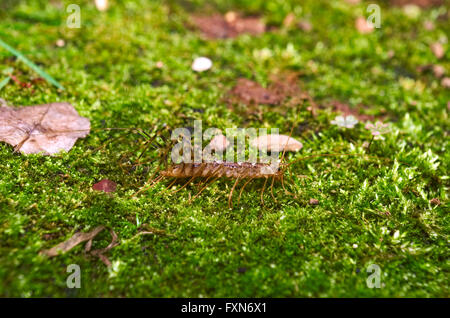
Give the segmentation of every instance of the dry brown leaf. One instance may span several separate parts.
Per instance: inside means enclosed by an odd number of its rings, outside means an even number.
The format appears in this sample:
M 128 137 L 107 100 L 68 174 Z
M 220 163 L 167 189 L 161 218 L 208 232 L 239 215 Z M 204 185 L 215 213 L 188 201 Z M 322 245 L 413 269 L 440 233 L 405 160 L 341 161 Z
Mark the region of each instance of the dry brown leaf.
M 25 154 L 42 153 L 46 155 L 50 155 L 55 154 L 61 151 L 69 151 L 73 146 L 78 138 L 83 138 L 87 136 L 90 130 L 90 123 L 89 119 L 79 116 L 77 112 L 71 104 L 67 103 L 53 103 L 48 104 L 16 108 L 14 107 L 0 107 L 0 121 L 2 124 L 0 127 L 0 140 L 9 144 L 15 147 L 15 151 L 19 151 Z
M 368 23 L 366 19 L 363 17 L 358 17 L 355 22 L 355 26 L 358 32 L 362 34 L 366 34 L 370 33 L 374 31 L 374 29 L 373 25 Z
M 293 138 L 286 135 L 279 135 L 273 134 L 271 135 L 266 135 L 257 137 L 251 140 L 250 143 L 251 146 L 260 150 L 264 150 L 271 151 L 280 152 L 284 150 L 287 151 L 291 151 L 295 152 L 300 150 L 303 146 L 301 142 L 298 141 Z
M 236 100 L 245 104 L 267 104 L 274 105 L 280 103 L 281 99 L 279 95 L 263 87 L 259 84 L 248 79 L 240 78 L 237 82 L 236 86 L 230 91 L 230 94 L 235 97 Z
M 442 0 L 390 0 L 391 5 L 400 6 L 404 6 L 413 4 L 423 8 L 427 8 L 429 7 L 442 5 L 444 1 Z
M 193 16 L 192 21 L 207 39 L 228 38 L 232 38 L 244 33 L 247 33 L 253 35 L 258 35 L 263 33 L 267 30 L 265 24 L 257 17 L 241 17 L 238 13 L 232 12 L 227 12 L 224 16 L 217 14 L 210 16 Z
M 64 253 L 70 250 L 79 244 L 83 242 L 90 241 L 102 231 L 106 228 L 103 226 L 97 226 L 93 231 L 85 233 L 76 233 L 69 239 L 61 243 L 50 249 L 41 251 L 40 254 L 52 257 L 59 255 L 60 253 Z
M 360 110 L 364 108 L 364 106 L 360 105 L 357 106 L 357 108 L 351 108 L 348 104 L 338 101 L 335 100 L 330 103 L 332 105 L 330 105 L 333 111 L 340 113 L 346 116 L 352 115 L 361 121 L 372 121 L 376 118 L 374 116 L 360 113 Z
M 117 185 L 116 183 L 112 181 L 107 179 L 104 179 L 99 182 L 93 185 L 92 188 L 93 190 L 107 192 L 112 192 L 116 191 Z

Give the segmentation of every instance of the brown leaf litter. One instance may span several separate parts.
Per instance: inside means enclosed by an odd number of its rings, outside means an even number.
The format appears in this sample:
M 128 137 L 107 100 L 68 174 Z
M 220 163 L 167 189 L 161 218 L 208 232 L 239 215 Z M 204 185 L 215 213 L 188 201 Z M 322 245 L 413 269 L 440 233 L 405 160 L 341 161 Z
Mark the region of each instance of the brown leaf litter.
M 98 226 L 93 230 L 89 232 L 85 233 L 80 232 L 76 233 L 69 239 L 57 245 L 50 249 L 41 251 L 40 254 L 50 257 L 53 257 L 69 251 L 78 245 L 84 242 L 87 242 L 85 246 L 85 253 L 90 252 L 91 255 L 99 257 L 108 267 L 111 266 L 111 262 L 109 260 L 104 254 L 114 247 L 118 245 L 118 238 L 114 230 L 110 229 L 110 234 L 112 239 L 110 244 L 104 248 L 91 251 L 92 243 L 93 239 L 101 232 L 106 228 L 103 226 Z
M 62 151 L 69 151 L 73 146 L 78 138 L 84 138 L 89 134 L 90 128 L 90 120 L 80 116 L 72 105 L 65 102 L 23 107 L 12 107 L 4 106 L 0 107 L 0 140 L 14 146 L 14 150 L 27 154 L 43 153 L 45 155 L 52 155 Z
M 373 121 L 375 118 L 375 116 L 361 113 L 360 110 L 366 108 L 366 107 L 362 105 L 358 105 L 357 108 L 351 108 L 348 104 L 338 101 L 335 100 L 330 103 L 330 108 L 331 106 L 332 111 L 343 114 L 343 115 L 347 116 L 352 115 L 361 121 Z
M 416 5 L 423 8 L 426 8 L 443 5 L 444 1 L 445 0 L 390 0 L 390 4 L 396 6 L 402 6 L 411 5 Z
M 264 33 L 266 30 L 266 26 L 259 17 L 244 17 L 235 12 L 229 12 L 224 15 L 216 14 L 209 16 L 193 16 L 192 21 L 194 24 L 202 33 L 207 39 L 214 39 L 233 38 L 245 33 L 255 36 Z
M 106 192 L 107 193 L 116 191 L 117 185 L 116 183 L 112 181 L 107 179 L 104 179 L 99 182 L 93 185 L 92 188 L 93 190 Z
M 238 78 L 236 85 L 225 95 L 225 100 L 230 107 L 242 104 L 247 106 L 246 113 L 256 114 L 260 114 L 262 110 L 254 107 L 261 105 L 270 105 L 275 106 L 283 104 L 289 107 L 291 106 L 302 105 L 307 101 L 309 105 L 308 109 L 315 115 L 316 104 L 309 94 L 300 88 L 300 84 L 298 80 L 298 73 L 291 72 L 273 75 L 271 78 L 271 82 L 266 89 L 258 83 L 244 78 Z

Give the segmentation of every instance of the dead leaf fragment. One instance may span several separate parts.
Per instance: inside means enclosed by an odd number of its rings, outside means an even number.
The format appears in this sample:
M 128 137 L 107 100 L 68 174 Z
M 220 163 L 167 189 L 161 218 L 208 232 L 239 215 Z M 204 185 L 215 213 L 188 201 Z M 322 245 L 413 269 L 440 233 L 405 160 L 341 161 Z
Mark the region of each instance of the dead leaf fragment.
M 355 22 L 355 26 L 357 30 L 360 34 L 368 34 L 372 32 L 373 32 L 374 28 L 373 25 L 367 22 L 366 18 L 362 17 L 358 17 Z
M 69 151 L 73 146 L 78 138 L 84 138 L 89 134 L 90 128 L 90 123 L 89 119 L 79 116 L 74 107 L 68 103 L 53 103 L 48 104 L 16 108 L 14 107 L 0 107 L 0 121 L 2 124 L 0 127 L 0 140 L 9 144 L 15 147 L 15 151 L 19 151 L 25 154 L 43 153 L 45 155 L 52 155 L 62 151 Z
M 430 204 L 437 206 L 439 206 L 441 204 L 441 200 L 440 202 L 439 198 L 434 198 L 430 200 Z
M 420 7 L 425 8 L 436 6 L 443 4 L 443 0 L 390 0 L 391 5 L 397 6 L 416 5 Z
M 91 255 L 98 257 L 109 267 L 111 263 L 107 257 L 104 254 L 111 249 L 119 244 L 117 234 L 111 229 L 109 230 L 112 239 L 110 244 L 106 247 L 101 249 L 90 251 L 92 244 L 93 239 L 101 232 L 106 228 L 103 226 L 97 226 L 93 231 L 85 233 L 76 233 L 69 239 L 61 243 L 50 249 L 46 250 L 43 250 L 38 254 L 43 255 L 50 257 L 53 257 L 69 251 L 79 244 L 87 241 L 85 248 L 85 253 L 90 252 Z
M 358 120 L 363 121 L 372 121 L 376 118 L 374 116 L 360 113 L 360 109 L 364 107 L 361 105 L 359 105 L 358 108 L 351 108 L 348 104 L 338 101 L 332 101 L 331 104 L 332 110 L 336 112 L 340 113 L 346 116 L 350 116 L 351 115 L 357 118 Z
M 99 182 L 93 185 L 92 188 L 93 190 L 107 192 L 115 192 L 117 187 L 117 185 L 116 183 L 112 181 L 107 179 L 104 179 Z
M 103 226 L 97 226 L 93 231 L 85 233 L 75 233 L 72 237 L 50 249 L 41 251 L 40 254 L 52 257 L 56 256 L 62 253 L 68 252 L 76 246 L 83 242 L 90 241 L 102 231 L 106 228 Z
M 445 54 L 445 52 L 444 48 L 442 44 L 438 42 L 435 42 L 431 44 L 430 47 L 431 50 L 436 57 L 437 59 L 441 59 Z
M 224 16 L 217 14 L 210 16 L 193 16 L 192 21 L 205 37 L 209 39 L 233 38 L 241 34 L 246 33 L 253 35 L 258 35 L 263 33 L 267 30 L 265 24 L 257 17 L 241 17 L 237 12 L 227 12 Z
M 284 150 L 287 151 L 291 151 L 295 152 L 300 150 L 303 146 L 301 142 L 298 141 L 293 138 L 286 135 L 280 135 L 272 134 L 270 135 L 266 135 L 257 137 L 251 140 L 250 143 L 251 146 L 260 150 L 264 150 L 271 151 L 280 152 Z
M 273 92 L 263 87 L 259 84 L 248 79 L 240 78 L 234 88 L 230 92 L 239 102 L 243 102 L 245 104 L 267 104 L 272 105 L 280 103 L 280 96 Z

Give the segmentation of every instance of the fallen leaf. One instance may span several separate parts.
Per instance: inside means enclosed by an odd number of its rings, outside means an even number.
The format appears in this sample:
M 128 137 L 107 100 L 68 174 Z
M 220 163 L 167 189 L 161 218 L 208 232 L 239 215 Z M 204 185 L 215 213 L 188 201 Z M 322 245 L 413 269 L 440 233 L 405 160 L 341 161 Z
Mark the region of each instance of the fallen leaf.
M 73 146 L 78 138 L 83 138 L 87 136 L 90 130 L 90 123 L 89 119 L 79 116 L 77 112 L 71 104 L 67 103 L 54 103 L 50 104 L 16 108 L 10 107 L 0 107 L 0 121 L 2 124 L 0 127 L 0 141 L 6 142 L 15 147 L 15 151 L 19 151 L 26 154 L 42 153 L 46 155 L 52 155 L 62 151 L 69 151 Z
M 264 150 L 271 151 L 280 152 L 284 150 L 287 151 L 291 151 L 295 152 L 300 150 L 303 146 L 302 143 L 298 141 L 293 138 L 286 135 L 280 135 L 272 134 L 270 135 L 266 135 L 257 137 L 251 140 L 250 143 L 251 146 L 260 150 Z
M 404 6 L 413 4 L 423 8 L 426 8 L 434 6 L 438 6 L 442 4 L 443 4 L 443 0 L 390 0 L 391 5 L 398 6 Z
M 246 33 L 253 35 L 258 35 L 263 33 L 267 30 L 265 24 L 257 17 L 242 17 L 237 13 L 233 12 L 229 12 L 223 16 L 219 14 L 217 14 L 210 16 L 193 16 L 192 21 L 207 39 L 233 38 L 241 34 Z
M 90 241 L 102 231 L 106 228 L 103 226 L 97 226 L 93 231 L 85 233 L 76 233 L 69 239 L 61 243 L 50 249 L 41 251 L 40 254 L 52 257 L 56 256 L 62 253 L 68 252 L 76 246 L 83 242 Z
M 374 116 L 365 114 L 361 114 L 359 109 L 364 107 L 362 106 L 357 107 L 359 108 L 351 108 L 348 104 L 338 101 L 333 101 L 332 100 L 331 105 L 333 111 L 336 112 L 340 113 L 346 116 L 350 116 L 351 115 L 357 118 L 358 120 L 363 121 L 372 121 L 376 118 Z
M 430 204 L 432 204 L 438 206 L 441 204 L 441 200 L 440 202 L 439 198 L 434 198 L 430 200 Z
M 240 78 L 234 88 L 229 93 L 236 98 L 238 102 L 242 102 L 245 104 L 267 104 L 271 105 L 278 104 L 281 100 L 280 96 L 274 92 L 270 91 L 270 90 L 263 87 L 259 84 L 248 79 Z
M 92 188 L 93 190 L 107 192 L 112 192 L 116 191 L 117 185 L 116 183 L 112 181 L 107 179 L 104 179 L 99 182 L 93 185 Z
M 358 17 L 355 22 L 355 26 L 357 30 L 360 34 L 367 34 L 373 32 L 374 28 L 373 25 L 367 22 L 366 18 L 362 17 Z
M 441 59 L 445 54 L 444 48 L 442 44 L 438 42 L 435 42 L 430 45 L 430 49 L 437 59 Z

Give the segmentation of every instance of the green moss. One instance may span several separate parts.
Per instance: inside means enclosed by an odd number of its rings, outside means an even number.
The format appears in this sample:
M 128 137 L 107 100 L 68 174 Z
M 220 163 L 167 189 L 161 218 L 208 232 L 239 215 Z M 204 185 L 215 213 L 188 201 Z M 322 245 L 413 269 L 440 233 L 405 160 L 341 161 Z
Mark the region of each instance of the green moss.
M 288 187 L 298 198 L 285 195 L 280 185 L 275 186 L 276 203 L 266 191 L 264 207 L 260 202 L 261 181 L 247 187 L 239 204 L 228 210 L 227 197 L 233 183 L 224 180 L 211 186 L 191 205 L 188 197 L 196 192 L 192 186 L 174 194 L 164 190 L 168 183 L 161 183 L 134 199 L 132 195 L 144 185 L 150 173 L 143 168 L 128 172 L 121 169 L 119 158 L 135 158 L 143 139 L 130 133 L 95 130 L 68 153 L 53 157 L 15 155 L 10 146 L 0 143 L 0 295 L 32 297 L 121 296 L 178 297 L 265 297 L 338 296 L 355 297 L 448 296 L 448 184 L 449 156 L 447 103 L 450 94 L 431 73 L 418 73 L 416 66 L 440 63 L 449 72 L 448 54 L 438 62 L 427 46 L 450 32 L 448 21 L 436 19 L 438 9 L 424 10 L 416 21 L 406 17 L 400 9 L 382 6 L 382 27 L 369 35 L 359 35 L 354 28 L 354 18 L 365 13 L 366 3 L 354 6 L 326 1 L 305 1 L 301 6 L 294 1 L 217 1 L 207 7 L 204 1 L 115 1 L 107 12 L 98 12 L 91 1 L 81 1 L 82 29 L 68 29 L 65 25 L 67 0 L 60 7 L 38 0 L 10 4 L 0 20 L 0 37 L 42 67 L 67 89 L 60 93 L 48 83 L 41 83 L 29 91 L 11 82 L 0 91 L 0 97 L 15 105 L 29 105 L 69 100 L 82 116 L 90 117 L 93 127 L 150 127 L 157 123 L 191 126 L 191 119 L 202 119 L 204 127 L 277 127 L 287 135 L 294 121 L 301 122 L 293 135 L 305 145 L 299 154 L 288 156 L 288 160 L 316 153 L 367 153 L 378 158 L 320 157 L 294 163 Z M 264 105 L 263 122 L 251 121 L 228 108 L 222 97 L 240 76 L 266 83 L 276 70 L 301 72 L 303 86 L 321 106 L 333 100 L 368 106 L 367 113 L 378 116 L 387 114 L 394 128 L 384 141 L 374 141 L 369 152 L 362 144 L 371 137 L 361 124 L 347 133 L 330 124 L 335 115 L 321 108 L 315 118 L 304 108 L 282 108 L 281 112 Z M 260 16 L 278 29 L 258 37 L 242 36 L 235 39 L 204 41 L 197 32 L 185 27 L 190 13 L 205 10 L 226 12 L 231 9 Z M 99 225 L 112 227 L 122 242 L 107 254 L 113 265 L 109 270 L 99 259 L 84 257 L 82 245 L 64 255 L 50 259 L 39 255 L 40 250 L 54 246 L 79 230 L 88 231 Z M 279 27 L 289 11 L 310 22 L 314 29 L 309 33 Z M 0 71 L 12 66 L 24 80 L 38 76 L 0 49 Z M 383 288 L 368 289 L 366 267 L 373 262 L 381 267 Z M 66 289 L 67 265 L 81 265 L 82 289 Z M 215 66 L 209 71 L 198 75 L 190 70 L 193 57 L 210 56 Z M 110 195 L 91 190 L 92 185 L 105 177 L 118 183 L 118 190 Z M 143 223 L 166 234 L 135 236 Z M 93 242 L 96 248 L 105 247 L 111 239 L 105 231 Z M 272 59 L 260 60 L 255 52 L 265 48 L 271 49 Z M 428 19 L 435 21 L 435 29 L 427 32 L 420 26 Z M 437 196 L 443 204 L 434 207 L 429 201 Z M 61 49 L 54 45 L 61 37 L 67 44 Z M 114 138 L 102 150 L 93 152 L 110 138 Z M 320 201 L 318 206 L 308 204 L 310 197 Z M 157 60 L 164 63 L 162 70 L 156 67 Z

